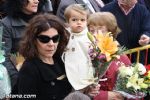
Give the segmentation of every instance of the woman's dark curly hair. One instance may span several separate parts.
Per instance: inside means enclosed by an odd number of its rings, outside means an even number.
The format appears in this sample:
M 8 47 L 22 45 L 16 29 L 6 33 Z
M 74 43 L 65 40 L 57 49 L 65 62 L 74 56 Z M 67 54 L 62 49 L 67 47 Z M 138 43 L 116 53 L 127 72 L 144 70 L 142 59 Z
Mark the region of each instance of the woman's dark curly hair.
M 22 41 L 20 43 L 20 47 L 19 51 L 21 55 L 22 54 L 25 58 L 29 59 L 31 58 L 38 57 L 38 53 L 37 49 L 36 44 L 37 43 L 36 36 L 42 32 L 44 32 L 48 30 L 50 28 L 55 28 L 58 32 L 58 33 L 60 36 L 60 40 L 58 44 L 58 46 L 56 52 L 54 56 L 56 57 L 60 57 L 64 51 L 69 40 L 69 34 L 67 30 L 66 31 L 65 26 L 63 22 L 56 16 L 48 14 L 42 14 L 35 16 L 29 23 L 29 25 L 28 25 L 25 33 L 23 39 L 22 37 Z
M 19 17 L 21 16 L 19 15 L 22 11 L 23 7 L 27 5 L 29 2 L 28 0 L 6 0 L 5 11 L 7 14 L 8 15 L 16 18 Z M 47 1 L 48 0 L 46 0 L 39 0 L 38 11 L 37 13 L 41 12 L 45 12 L 43 10 L 43 4 L 44 6 Z

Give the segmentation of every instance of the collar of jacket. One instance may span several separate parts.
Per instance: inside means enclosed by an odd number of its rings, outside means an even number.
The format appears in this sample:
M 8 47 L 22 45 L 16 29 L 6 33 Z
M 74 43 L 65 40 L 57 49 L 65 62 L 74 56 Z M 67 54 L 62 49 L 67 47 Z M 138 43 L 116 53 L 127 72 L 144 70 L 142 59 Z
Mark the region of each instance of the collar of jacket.
M 61 70 L 63 70 L 63 65 L 61 65 L 57 63 L 56 63 L 53 65 L 49 65 L 44 63 L 38 58 L 34 58 L 33 61 L 35 65 L 36 65 L 38 69 L 40 74 L 44 81 L 49 81 L 54 80 L 58 78 L 64 74 L 66 74 Z M 49 67 L 57 67 L 57 73 L 56 73 Z M 62 68 L 62 69 L 60 68 L 61 66 Z
M 12 26 L 26 26 L 27 24 L 25 21 L 20 18 L 15 18 L 17 19 L 11 18 Z
M 82 32 L 78 33 L 74 33 L 70 31 L 72 30 L 69 28 L 67 28 L 67 29 L 71 35 L 75 36 L 79 36 L 87 34 L 88 30 L 86 27 Z

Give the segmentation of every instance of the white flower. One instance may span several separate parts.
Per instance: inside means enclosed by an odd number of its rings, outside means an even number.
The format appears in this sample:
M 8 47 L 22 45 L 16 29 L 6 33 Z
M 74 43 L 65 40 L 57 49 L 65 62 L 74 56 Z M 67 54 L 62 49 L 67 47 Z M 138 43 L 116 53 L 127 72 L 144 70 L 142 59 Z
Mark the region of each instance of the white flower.
M 120 71 L 119 75 L 122 77 L 130 76 L 133 75 L 133 68 L 129 66 L 130 67 L 126 67 L 125 65 L 122 65 L 119 69 L 119 73 Z
M 136 66 L 138 67 L 138 71 L 140 75 L 144 75 L 146 73 L 146 69 L 144 65 L 140 63 L 137 63 Z

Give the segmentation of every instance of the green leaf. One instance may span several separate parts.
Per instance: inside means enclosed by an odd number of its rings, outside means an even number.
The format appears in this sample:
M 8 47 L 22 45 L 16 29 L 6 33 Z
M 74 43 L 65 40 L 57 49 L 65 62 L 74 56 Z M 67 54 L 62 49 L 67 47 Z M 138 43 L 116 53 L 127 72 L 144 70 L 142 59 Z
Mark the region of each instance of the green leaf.
M 94 36 L 89 32 L 88 31 L 87 35 L 90 41 L 93 42 L 94 42 Z

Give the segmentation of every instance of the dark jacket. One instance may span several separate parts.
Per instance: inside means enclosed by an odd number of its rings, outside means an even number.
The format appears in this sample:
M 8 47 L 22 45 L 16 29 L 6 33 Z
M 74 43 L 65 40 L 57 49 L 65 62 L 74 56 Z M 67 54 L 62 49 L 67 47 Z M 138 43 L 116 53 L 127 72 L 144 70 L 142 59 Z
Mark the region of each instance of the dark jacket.
M 150 0 L 144 0 L 145 2 L 145 4 L 149 11 L 150 11 Z
M 8 17 L 6 17 L 2 20 L 3 30 L 3 42 L 5 42 L 4 46 L 5 52 L 6 56 L 5 54 L 6 59 L 4 63 L 4 65 L 7 69 L 9 73 L 11 80 L 12 87 L 14 87 L 15 84 L 17 79 L 17 72 L 18 72 L 16 68 L 15 69 L 15 64 L 16 63 L 12 62 L 11 57 L 11 55 L 16 53 L 18 50 L 18 45 L 19 41 L 21 38 L 26 25 L 26 21 L 25 23 L 22 19 L 17 18 L 19 19 L 15 19 L 11 17 L 6 16 Z
M 54 65 L 47 64 L 42 62 L 40 59 L 36 58 L 35 59 L 25 60 L 21 69 L 18 76 L 18 94 L 31 94 L 36 95 L 36 99 L 36 100 L 63 100 L 64 97 L 69 93 L 70 93 L 72 88 L 68 81 L 66 77 L 62 77 L 62 75 L 66 75 L 65 74 L 64 64 L 59 60 L 58 62 L 58 58 Z M 35 98 L 31 98 L 34 99 L 35 99 Z

